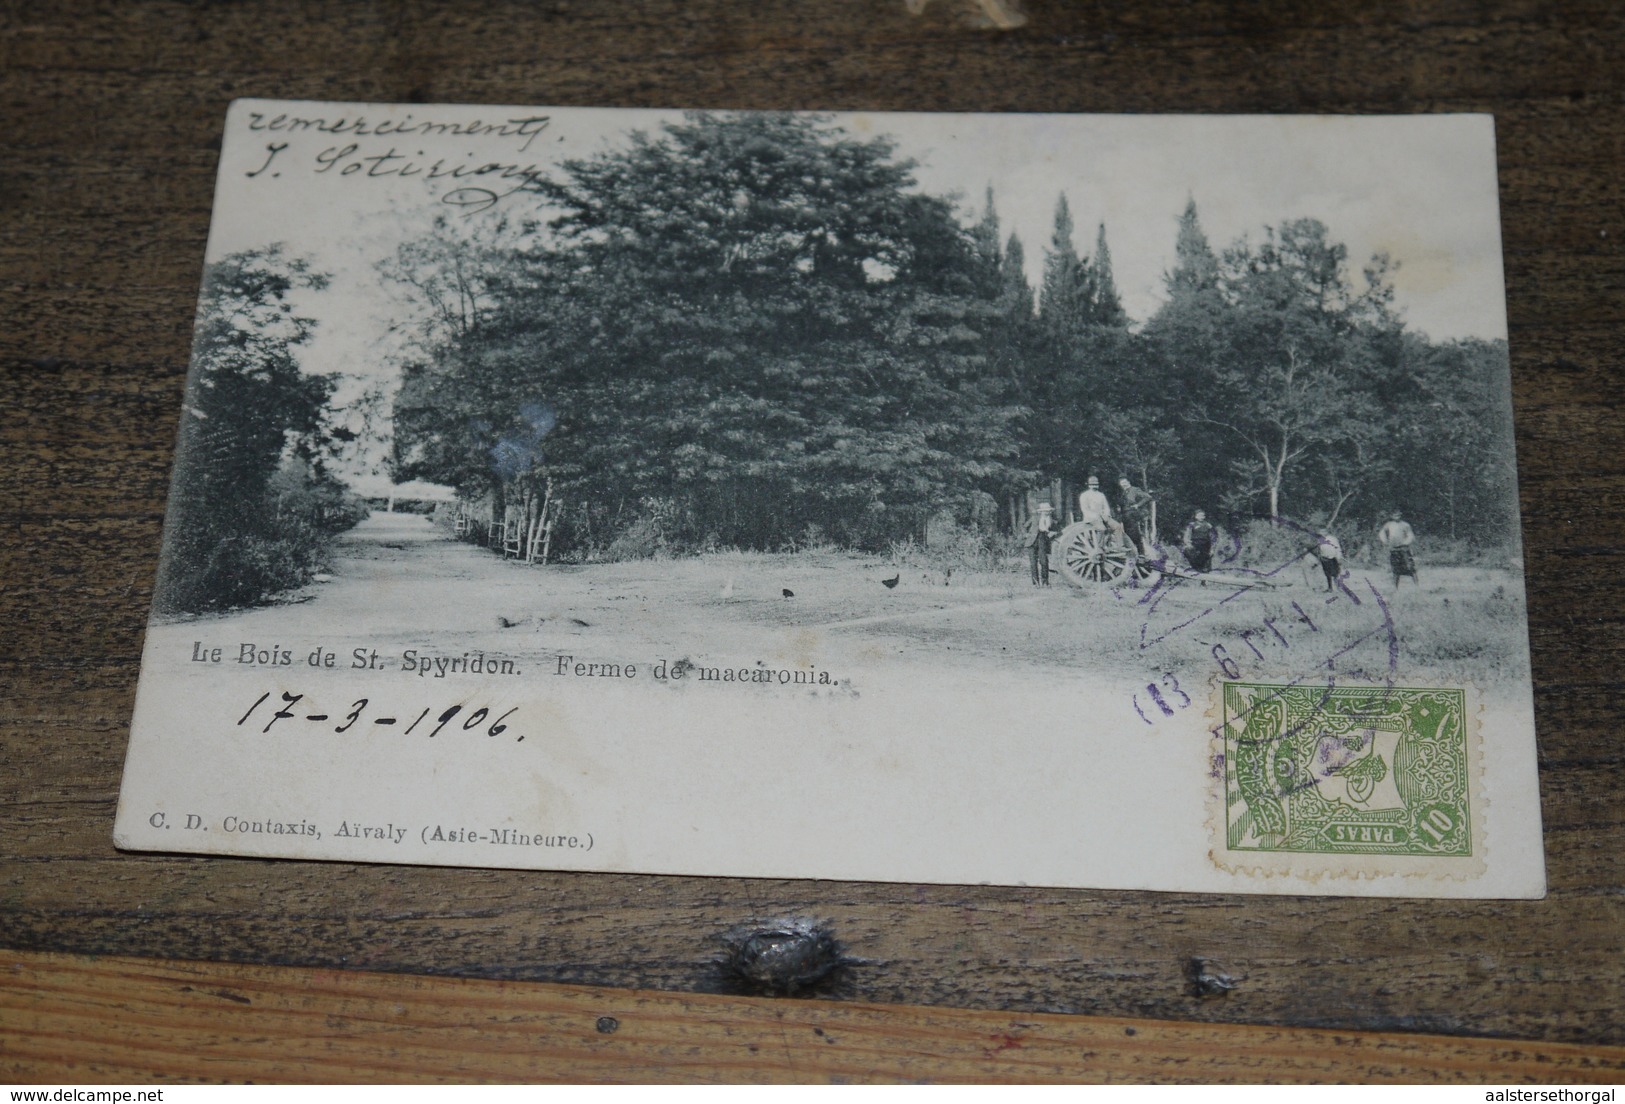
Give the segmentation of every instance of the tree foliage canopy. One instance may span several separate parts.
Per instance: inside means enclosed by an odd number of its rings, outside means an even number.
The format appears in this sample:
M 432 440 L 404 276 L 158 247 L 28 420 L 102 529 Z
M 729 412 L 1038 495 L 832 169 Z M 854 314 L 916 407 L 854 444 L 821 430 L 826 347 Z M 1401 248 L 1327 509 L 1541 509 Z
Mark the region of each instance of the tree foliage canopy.
M 658 503 L 686 541 L 770 547 L 814 527 L 841 540 L 870 545 L 915 531 L 931 511 L 961 503 L 974 492 L 1003 493 L 1021 485 L 1013 383 L 998 371 L 990 339 L 1001 320 L 998 257 L 957 221 L 949 202 L 914 191 L 911 169 L 884 140 L 858 141 L 819 118 L 786 114 L 723 117 L 695 114 L 653 136 L 635 134 L 628 148 L 569 163 L 538 191 L 555 213 L 549 250 L 526 261 L 530 278 L 473 331 L 449 341 L 437 361 L 409 367 L 396 415 L 401 467 L 474 490 L 494 479 L 486 455 L 513 433 L 527 405 L 556 411 L 556 425 L 538 445 L 538 460 L 564 497 L 582 504 L 581 527 L 602 530 Z
M 355 522 L 357 515 L 321 464 L 335 434 L 326 417 L 333 380 L 303 372 L 297 350 L 310 338 L 315 322 L 296 313 L 292 300 L 297 290 L 324 288 L 327 279 L 274 247 L 230 255 L 206 269 L 195 328 L 193 359 L 183 411 L 157 599 L 160 609 L 176 612 L 250 604 L 305 581 L 323 553 L 327 536 Z
M 1206 240 L 1194 201 L 1177 218 L 1166 302 L 1140 326 L 1125 313 L 1102 224 L 1090 255 L 1078 253 L 1072 210 L 1061 195 L 1037 292 L 1027 282 L 1021 241 L 1002 238 L 993 194 L 976 217 L 961 220 L 951 200 L 923 193 L 889 140 L 857 138 L 826 118 L 802 114 L 691 115 L 608 151 L 566 163 L 534 186 L 535 228 L 459 253 L 431 240 L 407 244 L 393 263 L 396 277 L 418 288 L 440 324 L 406 369 L 395 409 L 395 469 L 503 502 L 547 488 L 567 504 L 564 540 L 589 549 L 652 517 L 676 546 L 781 547 L 814 532 L 863 548 L 917 533 L 942 510 L 987 518 L 986 501 L 1009 501 L 1008 526 L 1027 490 L 1047 481 L 1130 475 L 1162 498 L 1169 521 L 1194 508 L 1368 523 L 1392 506 L 1410 510 L 1420 526 L 1500 543 L 1516 532 L 1509 483 L 1504 342 L 1431 343 L 1396 317 L 1386 257 L 1351 275 L 1347 249 L 1317 220 L 1288 220 L 1218 252 Z

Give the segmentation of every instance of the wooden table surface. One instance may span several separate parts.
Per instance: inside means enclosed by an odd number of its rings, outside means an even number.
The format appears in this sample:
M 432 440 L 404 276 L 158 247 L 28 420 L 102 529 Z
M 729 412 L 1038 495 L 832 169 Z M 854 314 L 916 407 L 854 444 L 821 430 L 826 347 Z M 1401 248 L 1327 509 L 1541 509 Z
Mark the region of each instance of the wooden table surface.
M 5 415 L 0 428 L 0 818 L 1 1075 L 111 1076 L 74 1048 L 116 1039 L 142 998 L 121 987 L 141 968 L 62 955 L 107 955 L 314 967 L 295 975 L 236 974 L 228 984 L 344 986 L 357 970 L 563 984 L 478 990 L 514 1001 L 591 1000 L 583 985 L 723 996 L 657 998 L 696 1024 L 721 1023 L 733 984 L 717 964 L 721 934 L 742 924 L 793 915 L 826 919 L 856 960 L 815 997 L 920 1006 L 904 1031 L 946 1032 L 952 1016 L 1075 1015 L 1233 1025 L 1277 1033 L 1207 1036 L 1206 1051 L 1308 1028 L 1483 1036 L 1583 1045 L 1576 1062 L 1616 1062 L 1625 1036 L 1625 761 L 1620 700 L 1625 441 L 1618 372 L 1625 341 L 1625 16 L 1617 3 L 1315 2 L 1248 5 L 874 0 L 642 3 L 62 3 L 0 7 L 0 352 Z M 1314 899 L 462 870 L 119 854 L 110 830 L 150 597 L 225 105 L 238 96 L 400 101 L 893 110 L 1311 112 L 1493 111 L 1496 118 L 1550 897 L 1540 903 Z M 74 1003 L 88 975 L 113 1004 L 57 1035 L 56 1066 L 18 1057 L 48 1009 Z M 174 981 L 194 966 L 155 962 L 150 975 L 206 1012 L 236 1004 Z M 1193 958 L 1218 963 L 1239 985 L 1225 997 L 1198 997 L 1188 976 Z M 758 1021 L 844 1016 L 827 1005 L 756 1002 Z M 970 1076 L 939 1053 L 895 1076 Z M 153 1074 L 190 1072 L 180 1050 Z M 499 1067 L 514 1078 L 548 1075 L 535 1065 Z M 718 1057 L 717 1076 L 757 1076 Z M 197 1076 L 251 1076 L 229 1062 Z M 332 1076 L 380 1075 L 360 1060 Z M 847 1075 L 804 1061 L 805 1077 Z M 463 999 L 426 987 L 423 1001 Z

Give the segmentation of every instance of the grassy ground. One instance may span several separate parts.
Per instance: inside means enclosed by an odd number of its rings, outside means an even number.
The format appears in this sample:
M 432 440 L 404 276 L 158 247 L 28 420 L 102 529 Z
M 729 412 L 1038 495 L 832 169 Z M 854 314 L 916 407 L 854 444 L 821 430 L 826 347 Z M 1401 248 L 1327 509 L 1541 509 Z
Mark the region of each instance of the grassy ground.
M 1376 572 L 1353 570 L 1329 596 L 1321 576 L 1291 565 L 1264 584 L 1244 589 L 1220 576 L 1138 588 L 1076 588 L 1055 574 L 1048 589 L 1030 585 L 1024 560 L 972 571 L 898 562 L 893 558 L 828 551 L 788 554 L 721 553 L 678 559 L 564 569 L 599 591 L 625 589 L 704 636 L 727 638 L 750 626 L 816 629 L 829 636 L 861 640 L 898 659 L 938 663 L 1102 671 L 1138 679 L 1169 670 L 1269 679 L 1292 678 L 1334 662 L 1338 672 L 1404 681 L 1493 683 L 1528 677 L 1521 579 L 1501 569 L 1423 566 L 1425 586 L 1406 579 L 1397 593 L 1390 579 Z
M 1522 579 L 1501 569 L 1422 565 L 1423 587 L 1406 580 L 1397 594 L 1386 575 L 1355 569 L 1330 596 L 1319 574 L 1292 563 L 1261 586 L 1242 588 L 1217 576 L 1148 588 L 1072 587 L 1056 574 L 1049 589 L 1030 585 L 1025 558 L 985 558 L 972 570 L 913 555 L 864 555 L 824 549 L 785 554 L 726 552 L 672 559 L 578 565 L 526 566 L 448 539 L 422 519 L 378 514 L 341 543 L 331 581 L 306 589 L 302 602 L 154 627 L 178 656 L 204 636 L 234 650 L 242 640 L 305 647 L 319 641 L 343 654 L 362 645 L 391 654 L 413 646 L 453 654 L 469 649 L 514 656 L 540 668 L 558 655 L 639 660 L 693 654 L 717 662 L 812 663 L 849 672 L 867 666 L 948 672 L 979 679 L 1068 680 L 1131 688 L 1172 675 L 1192 692 L 1213 678 L 1285 680 L 1307 677 L 1494 686 L 1527 679 Z

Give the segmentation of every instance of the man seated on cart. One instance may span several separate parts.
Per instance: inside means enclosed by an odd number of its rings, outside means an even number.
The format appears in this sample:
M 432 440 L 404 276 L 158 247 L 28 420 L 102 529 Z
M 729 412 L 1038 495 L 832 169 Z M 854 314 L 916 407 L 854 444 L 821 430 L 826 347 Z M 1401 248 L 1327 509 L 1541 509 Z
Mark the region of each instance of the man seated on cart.
M 1086 488 L 1079 496 L 1079 521 L 1098 531 L 1109 530 L 1114 533 L 1119 543 L 1124 541 L 1124 527 L 1113 515 L 1109 501 L 1099 488 L 1099 480 L 1095 475 L 1089 475 Z

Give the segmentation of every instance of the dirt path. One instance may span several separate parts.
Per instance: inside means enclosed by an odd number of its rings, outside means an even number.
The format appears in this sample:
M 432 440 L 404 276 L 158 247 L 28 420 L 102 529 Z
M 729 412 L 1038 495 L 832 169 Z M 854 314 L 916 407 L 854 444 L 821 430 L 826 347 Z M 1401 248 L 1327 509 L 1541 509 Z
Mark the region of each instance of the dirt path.
M 149 632 L 162 650 L 175 655 L 200 639 L 234 657 L 243 646 L 290 649 L 301 655 L 320 644 L 347 658 L 356 647 L 396 657 L 409 647 L 444 655 L 477 650 L 530 664 L 555 663 L 557 655 L 628 660 L 708 656 L 717 661 L 809 662 L 823 668 L 886 661 L 976 668 L 989 658 L 976 639 L 989 624 L 1021 608 L 1068 605 L 1071 596 L 1057 591 L 1039 595 L 1013 585 L 942 587 L 934 576 L 912 575 L 892 589 L 881 584 L 887 566 L 870 557 L 832 553 L 818 556 L 724 555 L 691 559 L 581 565 L 523 565 L 454 539 L 420 515 L 375 513 L 338 540 L 332 573 L 282 604 L 156 625 Z

